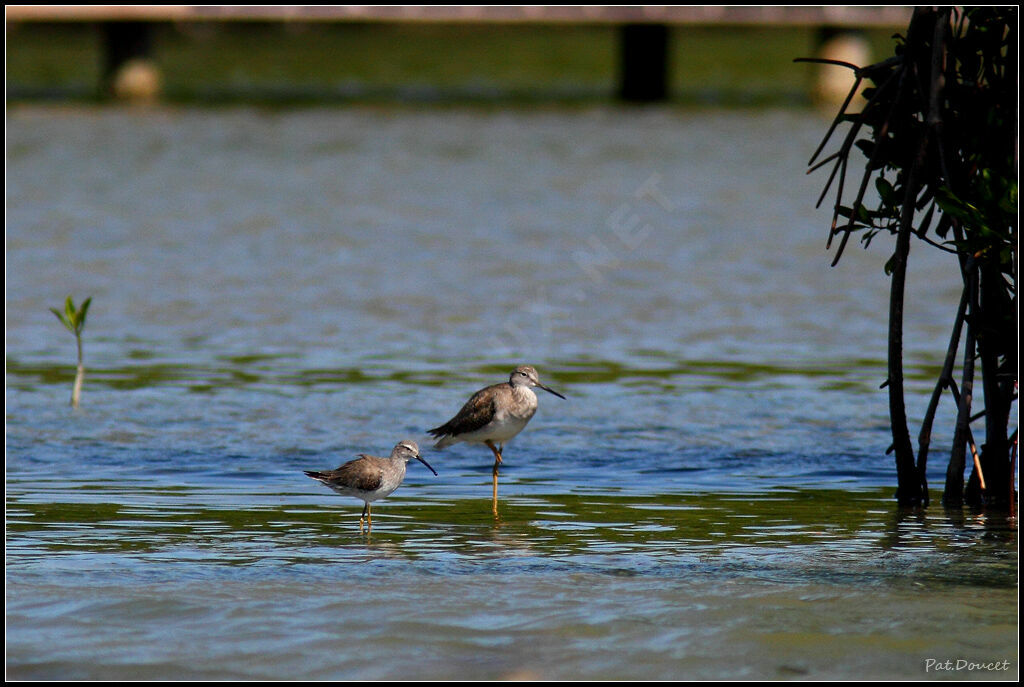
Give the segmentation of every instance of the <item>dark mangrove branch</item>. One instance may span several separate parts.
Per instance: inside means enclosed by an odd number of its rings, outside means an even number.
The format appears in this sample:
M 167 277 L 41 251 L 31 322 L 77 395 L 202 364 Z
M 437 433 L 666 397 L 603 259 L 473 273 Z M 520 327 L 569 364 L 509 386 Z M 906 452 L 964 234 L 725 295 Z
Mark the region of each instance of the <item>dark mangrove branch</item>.
M 957 353 L 965 319 L 968 293 L 964 288 L 954 323 L 941 374 L 933 390 L 920 430 L 918 440 L 918 461 L 919 475 L 925 506 L 928 502 L 928 488 L 926 475 L 927 461 L 930 447 L 932 427 L 942 393 L 954 383 L 952 377 Z
M 892 254 L 884 269 L 890 280 L 887 380 L 892 446 L 895 455 L 899 502 L 908 505 L 928 504 L 926 469 L 936 409 L 947 388 L 958 408 L 943 499 L 949 506 L 967 502 L 1001 507 L 1014 506 L 1013 471 L 1017 433 L 1009 424 L 1017 386 L 1017 44 L 1017 6 L 993 7 L 916 7 L 905 37 L 896 35 L 895 55 L 869 66 L 832 63 L 854 71 L 857 81 L 809 162 L 810 173 L 828 165 L 832 168 L 817 204 L 834 191 L 833 211 L 827 246 L 839 235 L 833 265 L 837 264 L 850 238 L 858 235 L 866 248 L 878 234 L 893 236 Z M 942 369 L 921 425 L 916 459 L 910 436 L 905 397 L 903 347 L 904 294 L 913 239 L 934 248 L 956 254 L 963 291 Z M 847 199 L 847 175 L 854 169 L 861 169 L 853 199 Z M 842 124 L 850 125 L 834 152 L 821 157 Z M 984 418 L 984 442 L 978 452 L 971 423 Z M 965 489 L 968 450 L 975 466 Z M 956 358 L 961 357 L 960 390 L 954 380 Z M 982 398 L 985 410 L 972 416 L 971 405 Z M 859 96 L 865 102 L 860 112 L 850 112 Z M 980 397 L 975 398 L 975 381 L 981 383 Z M 866 162 L 851 160 L 859 150 Z

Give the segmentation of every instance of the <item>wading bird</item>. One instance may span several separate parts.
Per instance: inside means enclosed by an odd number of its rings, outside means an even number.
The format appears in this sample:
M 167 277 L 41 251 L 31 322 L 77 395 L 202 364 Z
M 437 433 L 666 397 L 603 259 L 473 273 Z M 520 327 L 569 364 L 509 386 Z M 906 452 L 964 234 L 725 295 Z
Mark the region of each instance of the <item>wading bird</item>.
M 531 387 L 539 387 L 563 399 L 561 394 L 540 383 L 538 373 L 532 366 L 524 365 L 516 368 L 511 374 L 508 382 L 489 386 L 473 394 L 458 413 L 446 423 L 428 431 L 432 436 L 439 439 L 434 448 L 442 449 L 456 443 L 482 443 L 488 446 L 495 456 L 493 471 L 493 512 L 497 516 L 497 491 L 499 467 L 502 462 L 502 446 L 523 430 L 536 411 L 539 402 Z
M 367 522 L 367 535 L 372 525 L 371 502 L 387 497 L 397 489 L 405 478 L 407 461 L 414 458 L 421 462 L 437 476 L 437 472 L 419 455 L 418 445 L 413 441 L 405 440 L 397 444 L 388 458 L 364 454 L 334 470 L 320 471 L 305 471 L 306 475 L 322 483 L 341 495 L 354 497 L 363 500 L 365 504 L 360 520 L 360 532 L 362 535 L 364 517 Z

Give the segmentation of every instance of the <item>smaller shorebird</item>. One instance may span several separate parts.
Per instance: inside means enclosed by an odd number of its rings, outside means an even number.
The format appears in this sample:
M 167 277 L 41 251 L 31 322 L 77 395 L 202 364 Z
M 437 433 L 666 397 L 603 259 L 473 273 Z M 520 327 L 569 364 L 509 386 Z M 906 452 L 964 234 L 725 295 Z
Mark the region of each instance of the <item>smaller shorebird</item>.
M 511 374 L 508 382 L 489 386 L 473 394 L 456 416 L 443 425 L 429 430 L 429 434 L 439 439 L 434 448 L 442 449 L 458 442 L 482 443 L 488 446 L 495 456 L 493 471 L 493 512 L 497 516 L 497 489 L 503 446 L 523 429 L 536 412 L 538 401 L 531 387 L 539 387 L 563 399 L 563 395 L 540 383 L 538 373 L 532 366 L 524 365 L 516 368 Z
M 365 517 L 367 524 L 367 534 L 372 526 L 371 502 L 387 497 L 397 489 L 405 478 L 407 461 L 414 458 L 421 462 L 437 476 L 437 472 L 419 455 L 418 445 L 413 441 L 405 440 L 397 444 L 388 458 L 361 454 L 355 459 L 334 470 L 320 471 L 305 471 L 306 475 L 322 483 L 342 495 L 355 497 L 366 502 L 360 520 L 360 533 L 363 534 L 363 522 Z

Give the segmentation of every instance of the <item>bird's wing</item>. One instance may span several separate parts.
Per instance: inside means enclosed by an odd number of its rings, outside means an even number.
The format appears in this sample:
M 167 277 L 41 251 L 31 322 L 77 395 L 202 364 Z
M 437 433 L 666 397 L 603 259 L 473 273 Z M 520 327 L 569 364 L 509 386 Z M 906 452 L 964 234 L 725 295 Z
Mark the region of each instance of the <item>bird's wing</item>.
M 382 469 L 364 460 L 357 460 L 346 464 L 334 471 L 336 477 L 342 480 L 347 484 L 364 491 L 372 491 L 380 487 L 383 480 L 383 473 Z M 364 454 L 360 454 L 360 459 L 364 458 Z
M 485 426 L 494 418 L 496 411 L 495 401 L 496 395 L 492 393 L 487 393 L 491 387 L 476 392 L 453 418 L 443 425 L 427 431 L 435 438 L 450 435 L 455 435 L 473 432 Z
M 371 491 L 379 488 L 383 480 L 383 471 L 369 460 L 370 456 L 366 454 L 359 454 L 358 459 L 349 462 L 334 470 L 320 471 L 305 471 L 308 476 L 330 486 L 334 483 L 342 483 L 366 491 Z

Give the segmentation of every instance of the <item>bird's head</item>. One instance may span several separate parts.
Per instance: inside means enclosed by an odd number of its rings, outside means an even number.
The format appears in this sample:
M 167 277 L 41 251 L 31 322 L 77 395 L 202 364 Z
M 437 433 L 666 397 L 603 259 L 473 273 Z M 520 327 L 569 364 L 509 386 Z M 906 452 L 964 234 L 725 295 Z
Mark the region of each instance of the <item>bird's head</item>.
M 539 376 L 535 368 L 529 365 L 524 365 L 516 368 L 510 375 L 510 383 L 513 387 L 517 386 L 538 387 L 543 389 L 548 392 L 561 398 L 566 399 L 563 395 L 546 386 L 539 381 Z
M 393 450 L 391 456 L 393 458 L 402 458 L 406 463 L 411 459 L 416 459 L 421 462 L 436 475 L 438 474 L 434 468 L 427 463 L 420 455 L 418 445 L 413 440 L 403 440 L 396 445 Z

